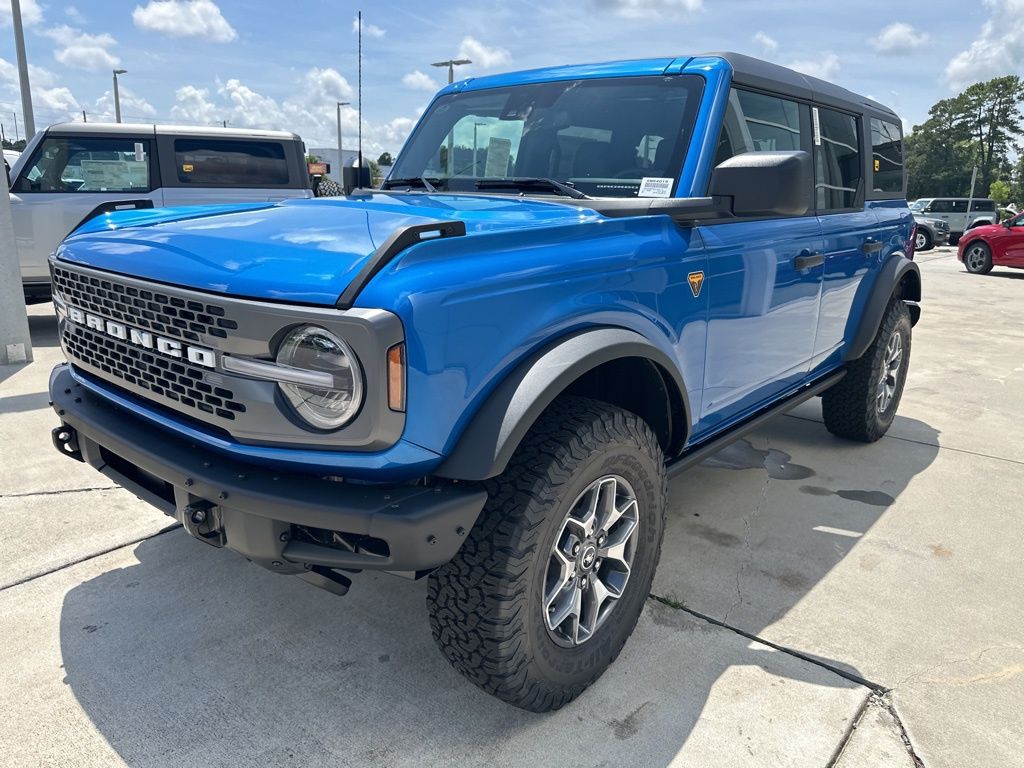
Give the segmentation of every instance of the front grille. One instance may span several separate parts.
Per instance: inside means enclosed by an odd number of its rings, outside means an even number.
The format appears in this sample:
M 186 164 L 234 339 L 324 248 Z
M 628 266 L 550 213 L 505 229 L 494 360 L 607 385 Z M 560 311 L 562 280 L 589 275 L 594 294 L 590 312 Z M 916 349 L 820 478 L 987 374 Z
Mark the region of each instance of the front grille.
M 181 410 L 182 406 L 233 421 L 236 413 L 245 413 L 245 405 L 235 400 L 234 391 L 204 382 L 204 371 L 196 367 L 130 346 L 116 339 L 70 323 L 64 323 L 63 343 L 67 353 L 77 361 L 153 393 Z
M 217 304 L 188 300 L 157 290 L 144 289 L 122 283 L 117 280 L 81 274 L 65 268 L 55 266 L 52 271 L 54 285 L 68 303 L 86 311 L 111 319 L 120 321 L 164 335 L 199 342 L 201 334 L 227 339 L 227 331 L 238 329 L 238 322 L 226 316 L 225 308 Z

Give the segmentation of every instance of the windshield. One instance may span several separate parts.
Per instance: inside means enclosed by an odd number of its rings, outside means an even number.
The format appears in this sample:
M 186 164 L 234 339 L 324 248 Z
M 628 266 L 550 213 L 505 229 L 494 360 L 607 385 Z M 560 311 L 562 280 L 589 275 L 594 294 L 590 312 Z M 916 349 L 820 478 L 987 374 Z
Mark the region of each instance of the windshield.
M 592 197 L 671 196 L 690 138 L 703 82 L 699 77 L 681 75 L 547 82 L 449 94 L 436 100 L 407 143 L 390 174 L 387 186 L 403 186 L 398 182 L 423 179 L 440 190 L 519 194 L 516 184 L 492 184 L 498 180 L 523 180 L 523 187 L 537 193 L 536 180 L 554 180 Z M 538 190 L 545 194 L 558 194 L 557 188 Z
M 920 212 L 924 210 L 924 209 L 930 201 L 930 199 L 920 199 L 910 204 L 909 208 L 913 212 Z

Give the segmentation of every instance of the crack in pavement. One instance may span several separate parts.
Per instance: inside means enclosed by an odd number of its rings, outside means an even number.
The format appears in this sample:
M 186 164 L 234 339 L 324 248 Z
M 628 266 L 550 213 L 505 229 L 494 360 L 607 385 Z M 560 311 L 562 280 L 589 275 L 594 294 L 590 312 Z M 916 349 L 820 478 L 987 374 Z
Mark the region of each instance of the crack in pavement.
M 911 682 L 919 680 L 929 674 L 943 668 L 968 663 L 977 663 L 988 653 L 996 651 L 1006 650 L 1024 653 L 1024 647 L 1012 645 L 996 645 L 985 648 L 978 652 L 965 658 L 950 660 L 931 665 L 900 680 L 890 690 L 895 691 Z
M 905 750 L 916 768 L 925 768 L 924 763 L 910 740 L 909 735 L 895 707 L 890 694 L 871 691 L 865 698 L 846 730 L 843 737 L 833 753 L 825 768 L 835 768 L 840 765 L 843 757 L 853 738 L 873 704 L 888 714 L 896 728 Z
M 743 575 L 750 564 L 752 553 L 751 539 L 752 531 L 751 524 L 754 518 L 762 512 L 767 500 L 768 490 L 772 477 L 768 474 L 762 487 L 759 501 L 750 512 L 746 513 L 743 518 L 744 529 L 743 544 L 743 559 L 736 571 L 735 581 L 736 599 L 727 609 L 722 619 L 723 624 L 728 621 L 731 612 L 742 604 L 742 592 L 741 583 Z M 766 440 L 766 455 L 765 462 L 768 462 L 767 453 L 769 447 Z
M 863 701 L 826 767 L 833 768 L 837 765 L 865 713 L 872 702 L 877 702 L 891 717 L 898 729 L 901 740 L 916 768 L 926 768 L 924 763 L 910 739 L 909 734 L 892 700 L 892 694 L 905 680 L 891 688 L 863 677 L 793 648 L 773 642 L 690 608 L 673 599 L 650 593 L 649 598 L 670 608 L 682 611 L 698 619 L 729 631 L 815 666 L 819 667 L 869 690 L 867 697 Z M 976 655 L 975 660 L 991 650 L 1003 649 L 1024 650 L 1016 646 L 993 646 Z
M 886 440 L 887 439 L 898 440 L 924 446 L 937 448 L 946 451 L 952 451 L 961 453 L 1019 465 L 1024 465 L 1024 460 L 1021 460 L 988 454 L 976 451 L 928 442 L 900 436 L 888 433 L 880 439 Z M 790 413 L 786 413 L 781 416 L 818 424 L 824 424 L 822 420 Z
M 791 656 L 825 669 L 850 681 L 879 693 L 887 693 L 891 689 L 886 686 L 863 677 L 793 648 L 775 643 L 708 615 L 695 610 L 671 598 L 650 593 L 648 597 L 668 607 L 685 612 L 701 620 L 722 628 Z
M 101 551 L 88 554 L 70 561 L 39 572 L 27 575 L 9 584 L 0 585 L 0 592 L 22 585 L 73 566 L 116 551 L 126 547 L 130 547 L 148 540 L 178 529 L 182 527 L 180 523 L 174 523 L 152 534 L 146 535 L 127 542 L 122 542 Z
M 113 484 L 106 486 L 66 489 L 43 491 L 33 491 L 4 494 L 0 494 L 0 499 L 15 498 L 24 498 L 38 496 L 58 495 L 68 493 L 85 493 L 98 491 L 119 489 L 121 487 Z

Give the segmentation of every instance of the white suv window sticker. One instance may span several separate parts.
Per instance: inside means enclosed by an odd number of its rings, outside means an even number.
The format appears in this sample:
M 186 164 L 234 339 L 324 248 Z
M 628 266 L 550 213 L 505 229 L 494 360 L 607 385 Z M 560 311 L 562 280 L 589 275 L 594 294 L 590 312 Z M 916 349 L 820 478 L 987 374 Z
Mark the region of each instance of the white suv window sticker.
M 652 177 L 643 177 L 639 188 L 638 197 L 659 198 L 667 198 L 671 196 L 672 186 L 674 182 L 674 178 Z

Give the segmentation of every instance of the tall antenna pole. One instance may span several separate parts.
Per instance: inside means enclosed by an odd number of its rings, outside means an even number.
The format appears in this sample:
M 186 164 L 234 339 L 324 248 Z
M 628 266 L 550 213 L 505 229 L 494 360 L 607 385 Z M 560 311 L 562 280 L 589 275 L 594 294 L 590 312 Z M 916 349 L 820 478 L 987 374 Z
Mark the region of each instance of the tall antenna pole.
M 357 86 L 358 92 L 358 160 L 360 171 L 362 175 L 363 160 L 361 142 L 362 134 L 362 103 L 361 70 L 362 59 L 361 48 L 362 30 L 361 17 L 361 10 L 359 10 L 357 15 L 358 37 L 358 82 Z

